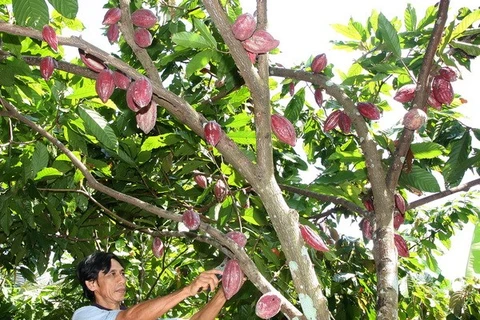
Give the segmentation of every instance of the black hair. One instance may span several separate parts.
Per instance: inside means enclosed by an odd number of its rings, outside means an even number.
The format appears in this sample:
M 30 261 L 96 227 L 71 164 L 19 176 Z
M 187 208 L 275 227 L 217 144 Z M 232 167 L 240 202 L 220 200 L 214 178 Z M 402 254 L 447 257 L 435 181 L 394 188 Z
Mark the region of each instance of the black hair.
M 78 264 L 77 269 L 77 277 L 81 284 L 83 289 L 84 296 L 91 301 L 94 302 L 95 299 L 94 292 L 90 290 L 87 286 L 85 282 L 88 281 L 97 280 L 100 272 L 109 273 L 111 266 L 111 260 L 114 259 L 119 262 L 123 268 L 123 265 L 119 258 L 115 254 L 106 252 L 95 252 L 90 255 L 86 257 Z

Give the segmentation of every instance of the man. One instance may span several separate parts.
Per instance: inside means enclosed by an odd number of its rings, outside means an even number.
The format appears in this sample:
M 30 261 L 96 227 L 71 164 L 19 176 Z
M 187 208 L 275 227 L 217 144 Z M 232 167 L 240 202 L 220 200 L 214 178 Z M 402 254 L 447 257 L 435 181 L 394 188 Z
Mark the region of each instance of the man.
M 195 295 L 201 291 L 209 289 L 213 291 L 218 286 L 219 281 L 216 275 L 222 275 L 222 270 L 211 270 L 203 272 L 191 283 L 182 289 L 163 297 L 159 297 L 139 303 L 129 308 L 123 305 L 126 289 L 126 280 L 123 266 L 119 258 L 112 253 L 100 252 L 95 252 L 81 261 L 77 268 L 77 275 L 83 288 L 84 294 L 92 303 L 92 305 L 79 308 L 74 313 L 72 320 L 127 320 L 131 319 L 138 320 L 156 320 L 185 299 Z M 194 314 L 191 320 L 198 319 L 204 320 L 215 319 L 227 300 L 221 287 L 216 294 L 201 310 Z

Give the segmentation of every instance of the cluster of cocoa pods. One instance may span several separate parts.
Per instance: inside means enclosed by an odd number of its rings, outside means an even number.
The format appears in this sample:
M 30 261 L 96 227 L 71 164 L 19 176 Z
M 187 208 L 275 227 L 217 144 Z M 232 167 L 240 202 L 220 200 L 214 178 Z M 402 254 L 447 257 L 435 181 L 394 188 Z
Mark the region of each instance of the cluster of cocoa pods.
M 324 132 L 328 132 L 338 126 L 343 133 L 347 134 L 351 132 L 351 126 L 352 122 L 350 117 L 345 111 L 341 110 L 335 110 L 327 117 L 324 123 L 323 128 Z M 381 116 L 381 113 L 379 109 L 375 104 L 368 102 L 359 102 L 356 106 L 359 113 L 361 115 L 368 120 L 379 120 Z
M 48 80 L 52 76 L 53 72 L 58 66 L 57 61 L 53 58 L 49 56 L 41 58 L 40 65 L 40 72 L 43 79 Z M 53 27 L 49 25 L 44 25 L 42 29 L 42 38 L 49 46 L 54 52 L 58 52 L 58 40 L 57 35 Z

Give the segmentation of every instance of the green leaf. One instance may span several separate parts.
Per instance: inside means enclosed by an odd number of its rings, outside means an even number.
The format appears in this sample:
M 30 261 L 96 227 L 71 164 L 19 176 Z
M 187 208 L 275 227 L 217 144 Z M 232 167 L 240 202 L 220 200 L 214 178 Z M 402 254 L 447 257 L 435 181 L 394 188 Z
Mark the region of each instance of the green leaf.
M 413 166 L 411 173 L 402 172 L 400 179 L 401 184 L 410 186 L 422 191 L 427 192 L 440 192 L 441 190 L 437 180 L 432 173 L 418 166 Z
M 186 70 L 186 77 L 188 78 L 197 71 L 202 69 L 203 68 L 208 64 L 211 59 L 214 53 L 210 50 L 205 50 L 207 51 L 202 51 L 193 56 L 192 58 L 187 65 Z
M 47 148 L 43 143 L 39 142 L 37 142 L 35 146 L 35 149 L 32 158 L 32 177 L 35 177 L 38 172 L 48 166 L 49 154 Z
M 355 27 L 351 18 L 348 26 L 343 25 L 339 24 L 332 24 L 332 28 L 338 33 L 343 35 L 349 38 L 354 40 L 361 41 L 362 39 L 362 34 Z
M 205 39 L 206 39 L 212 48 L 216 48 L 217 47 L 217 43 L 211 32 L 202 20 L 194 18 L 193 21 L 196 28 L 200 33 L 203 37 Z
M 35 178 L 36 181 L 44 179 L 49 179 L 59 177 L 63 175 L 62 172 L 54 168 L 50 167 L 42 169 L 38 172 Z
M 445 152 L 445 148 L 439 144 L 431 142 L 424 142 L 422 143 L 414 143 L 411 145 L 411 149 L 413 154 L 416 159 L 432 159 L 436 158 L 440 156 Z
M 305 103 L 305 88 L 301 88 L 292 98 L 287 105 L 285 110 L 284 115 L 290 122 L 295 123 L 299 118 L 301 112 Z
M 48 24 L 49 20 L 49 14 L 48 7 L 45 0 L 13 0 L 12 3 L 13 8 L 13 12 L 16 22 L 18 25 L 31 27 L 39 30 L 46 24 Z
M 180 141 L 181 140 L 179 136 L 175 134 L 171 133 L 161 135 L 157 136 L 149 136 L 144 142 L 141 147 L 141 151 L 151 151 L 151 150 L 163 147 L 174 144 Z
M 410 5 L 412 4 L 408 4 L 404 14 L 405 26 L 405 27 L 407 30 L 408 31 L 415 31 L 417 22 L 416 10 Z
M 477 223 L 473 232 L 473 237 L 470 246 L 469 256 L 468 258 L 465 276 L 468 278 L 472 278 L 480 275 L 480 223 Z
M 86 109 L 79 107 L 78 109 L 78 113 L 80 117 L 84 122 L 86 131 L 94 136 L 106 147 L 111 150 L 117 150 L 118 146 L 118 141 L 116 136 L 113 130 L 102 116 L 94 110 Z
M 236 115 L 229 118 L 225 123 L 225 127 L 230 128 L 239 128 L 244 127 L 248 125 L 252 122 L 251 116 L 246 113 L 243 113 Z
M 247 145 L 256 145 L 256 135 L 254 131 L 231 131 L 227 133 L 227 136 L 235 142 L 240 144 Z
M 401 58 L 401 50 L 400 43 L 397 31 L 387 18 L 380 12 L 378 19 L 379 25 L 379 31 L 383 38 L 383 40 L 386 45 L 388 50 L 394 54 L 397 58 Z
M 448 44 L 452 47 L 455 48 L 460 49 L 469 55 L 474 56 L 476 56 L 475 57 L 480 55 L 480 46 L 478 45 L 467 43 L 459 41 L 452 41 Z
M 69 19 L 74 19 L 76 16 L 78 12 L 78 4 L 77 0 L 48 0 L 51 5 L 61 14 L 65 17 Z
M 465 16 L 462 20 L 454 29 L 452 32 L 450 39 L 454 39 L 458 37 L 463 34 L 463 32 L 469 28 L 472 24 L 479 20 L 480 20 L 480 9 L 478 9 Z
M 451 149 L 448 160 L 445 165 L 443 172 L 443 175 L 448 186 L 454 186 L 458 185 L 461 181 L 467 169 L 465 166 L 465 162 L 468 158 L 469 153 L 471 148 L 471 136 L 467 130 L 460 140 L 454 140 L 451 144 Z
M 183 31 L 185 32 L 180 32 L 173 35 L 172 37 L 172 41 L 178 45 L 188 48 L 206 49 L 210 48 L 214 49 L 209 42 L 209 41 L 202 36 L 196 33 Z

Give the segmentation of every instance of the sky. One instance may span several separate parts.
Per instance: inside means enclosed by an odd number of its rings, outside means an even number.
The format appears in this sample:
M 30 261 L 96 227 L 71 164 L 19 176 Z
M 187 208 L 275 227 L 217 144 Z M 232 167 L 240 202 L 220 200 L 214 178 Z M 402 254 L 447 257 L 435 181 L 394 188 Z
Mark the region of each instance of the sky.
M 356 57 L 351 53 L 335 50 L 330 42 L 333 39 L 339 40 L 343 37 L 333 31 L 332 24 L 347 24 L 350 18 L 364 23 L 374 10 L 381 12 L 389 19 L 396 17 L 403 19 L 403 13 L 409 2 L 417 11 L 417 17 L 421 20 L 427 7 L 436 3 L 436 0 L 409 1 L 399 0 L 392 1 L 378 0 L 366 0 L 362 1 L 342 0 L 328 1 L 328 9 L 324 1 L 314 0 L 296 0 L 293 5 L 290 1 L 271 0 L 267 2 L 269 21 L 268 30 L 274 37 L 280 41 L 281 54 L 269 56 L 272 61 L 280 63 L 286 67 L 292 67 L 310 57 L 322 53 L 327 54 L 328 62 L 334 64 L 337 69 L 346 71 Z M 480 81 L 480 58 L 472 63 L 472 72 L 462 72 L 462 78 L 453 83 L 454 91 L 460 93 L 468 102 L 461 107 L 461 111 L 468 115 L 463 121 L 468 125 L 479 128 L 477 110 L 480 106 L 480 96 L 478 92 L 478 85 Z M 81 0 L 78 17 L 84 22 L 87 28 L 82 34 L 83 39 L 89 41 L 108 52 L 112 52 L 116 47 L 109 44 L 106 37 L 102 35 L 101 23 L 106 10 L 102 8 L 104 2 L 96 0 Z M 452 239 L 452 248 L 445 256 L 439 258 L 444 275 L 448 278 L 452 279 L 463 276 L 465 270 L 463 266 L 466 262 L 473 226 L 469 226 Z M 478 8 L 478 0 L 451 0 L 450 17 L 461 7 Z M 256 0 L 241 0 L 244 12 L 255 13 Z M 359 229 L 343 224 L 342 230 L 354 236 L 358 236 Z M 389 119 L 394 123 L 399 119 Z

